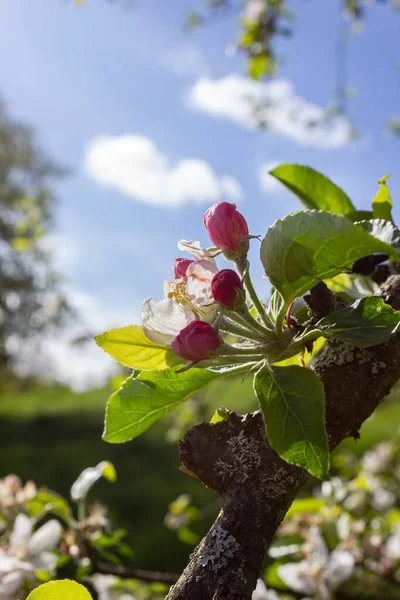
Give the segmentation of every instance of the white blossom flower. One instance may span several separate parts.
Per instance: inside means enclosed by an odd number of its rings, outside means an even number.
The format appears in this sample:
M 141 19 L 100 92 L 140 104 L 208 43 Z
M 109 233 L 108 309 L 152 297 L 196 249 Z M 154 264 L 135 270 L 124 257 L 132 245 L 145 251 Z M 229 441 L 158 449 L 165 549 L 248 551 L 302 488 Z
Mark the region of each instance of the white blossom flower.
M 35 570 L 43 570 L 53 574 L 57 561 L 57 556 L 51 552 L 57 545 L 61 536 L 62 528 L 59 522 L 53 519 L 49 521 L 33 533 L 31 521 L 27 515 L 20 513 L 16 518 L 8 549 L 4 550 L 0 548 L 0 600 L 12 600 L 25 580 L 33 580 Z
M 371 473 L 382 473 L 389 467 L 394 455 L 394 450 L 393 445 L 389 442 L 382 442 L 374 447 L 374 448 L 365 452 L 361 461 L 362 468 Z
M 70 492 L 72 500 L 76 502 L 85 499 L 90 489 L 94 484 L 98 480 L 105 475 L 107 469 L 111 467 L 114 471 L 114 467 L 107 461 L 103 461 L 94 467 L 86 468 L 79 476 L 72 486 Z
M 371 501 L 371 505 L 375 510 L 380 511 L 386 511 L 393 507 L 396 503 L 396 494 L 390 490 L 382 489 L 377 489 L 373 494 Z
M 317 527 L 311 527 L 309 533 L 309 542 L 303 546 L 307 553 L 307 557 L 298 563 L 289 563 L 278 566 L 278 575 L 289 588 L 297 592 L 309 595 L 317 593 L 320 600 L 329 600 L 331 591 L 336 589 L 351 577 L 354 571 L 355 565 L 355 559 L 349 551 L 335 550 L 330 553 L 324 540 Z
M 213 323 L 218 309 L 213 300 L 211 292 L 211 283 L 214 276 L 218 271 L 215 261 L 210 255 L 207 250 L 201 247 L 199 242 L 182 240 L 178 244 L 178 248 L 191 254 L 195 259 L 187 268 L 185 278 L 182 278 L 164 282 L 164 299 L 159 301 L 152 298 L 145 300 L 142 312 L 142 321 L 143 329 L 147 337 L 156 343 L 169 344 L 190 321 L 198 319 Z
M 23 486 L 20 478 L 13 474 L 11 474 L 0 480 L 0 507 L 1 511 L 5 516 L 9 515 L 14 508 L 25 504 L 37 494 L 37 489 L 33 481 L 29 481 Z
M 396 561 L 400 560 L 400 526 L 398 526 L 394 533 L 387 539 L 385 546 L 385 552 L 388 557 Z
M 135 600 L 135 597 L 132 595 L 116 588 L 116 587 L 119 582 L 118 578 L 112 575 L 95 574 L 90 577 L 90 580 L 98 595 L 98 600 Z
M 143 329 L 147 337 L 154 342 L 161 344 L 169 344 L 188 323 L 196 318 L 192 312 L 187 311 L 173 300 L 167 298 L 160 301 L 149 298 L 143 302 L 142 319 Z
M 266 5 L 264 0 L 251 0 L 246 6 L 245 10 L 244 15 L 245 20 L 252 23 L 256 23 L 260 18 L 264 11 L 265 11 Z
M 256 588 L 253 593 L 252 600 L 279 600 L 278 594 L 273 590 L 268 590 L 264 582 L 260 579 L 258 579 Z

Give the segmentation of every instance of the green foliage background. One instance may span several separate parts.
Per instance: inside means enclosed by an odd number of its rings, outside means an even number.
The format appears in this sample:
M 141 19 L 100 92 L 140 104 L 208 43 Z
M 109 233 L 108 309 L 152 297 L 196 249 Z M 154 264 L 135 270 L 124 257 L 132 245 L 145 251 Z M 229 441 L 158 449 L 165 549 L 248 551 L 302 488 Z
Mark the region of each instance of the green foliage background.
M 100 439 L 103 427 L 104 407 L 111 390 L 107 387 L 79 394 L 61 387 L 35 387 L 25 391 L 3 392 L 0 396 L 0 478 L 12 471 L 25 480 L 30 478 L 68 497 L 71 485 L 82 470 L 103 460 L 109 460 L 117 466 L 118 479 L 115 484 L 100 480 L 88 496 L 92 501 L 99 499 L 110 507 L 111 516 L 119 526 L 128 528 L 130 542 L 135 552 L 133 566 L 179 572 L 186 563 L 191 546 L 180 542 L 174 533 L 163 526 L 163 520 L 170 502 L 183 493 L 191 493 L 195 505 L 202 506 L 216 499 L 216 494 L 179 470 L 177 443 L 167 443 L 166 434 L 177 413 L 157 423 L 141 436 L 127 444 L 108 444 Z M 216 406 L 215 397 L 220 404 L 239 411 L 253 410 L 257 408 L 250 377 L 243 382 L 241 377 L 217 380 L 202 393 L 205 418 L 211 418 Z M 359 442 L 348 440 L 340 449 L 341 454 L 346 447 L 358 454 L 382 439 L 394 437 L 400 421 L 400 407 L 389 401 L 363 426 Z M 213 518 L 212 513 L 206 520 L 193 527 L 200 535 L 207 530 Z M 333 460 L 333 468 L 341 463 L 340 456 Z

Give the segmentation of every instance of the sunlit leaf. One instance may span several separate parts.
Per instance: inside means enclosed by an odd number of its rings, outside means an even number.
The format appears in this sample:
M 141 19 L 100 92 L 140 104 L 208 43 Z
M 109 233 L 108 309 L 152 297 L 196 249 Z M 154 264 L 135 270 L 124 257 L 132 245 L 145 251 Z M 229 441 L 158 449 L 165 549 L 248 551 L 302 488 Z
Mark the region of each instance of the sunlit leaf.
M 379 180 L 379 189 L 372 202 L 373 216 L 376 219 L 383 219 L 388 221 L 392 221 L 391 211 L 392 209 L 392 200 L 390 194 L 389 189 L 386 183 L 390 176 L 391 175 L 387 175 Z
M 52 581 L 44 584 L 38 587 L 30 593 L 27 600 L 92 600 L 92 597 L 86 588 L 82 585 L 74 581 L 68 580 Z
M 110 330 L 96 336 L 95 341 L 103 350 L 123 365 L 134 369 L 147 370 L 163 370 L 178 364 L 182 361 L 170 350 L 169 346 L 157 344 L 148 339 L 140 326 L 129 326 Z
M 392 247 L 366 233 L 361 226 L 353 224 L 345 217 L 322 211 L 311 210 L 295 212 L 276 222 L 271 226 L 261 245 L 261 261 L 271 282 L 280 292 L 287 303 L 302 295 L 321 280 L 327 279 L 347 270 L 359 259 L 377 252 L 393 255 L 395 251 Z
M 324 396 L 324 389 L 321 381 L 312 370 L 298 366 L 281 367 L 264 365 L 256 374 L 254 380 L 254 389 L 264 416 L 267 438 L 273 449 L 286 461 L 306 468 L 311 474 L 323 479 L 328 478 L 329 462 L 329 453 L 324 420 L 325 411 Z
M 297 196 L 306 208 L 324 210 L 343 215 L 355 210 L 355 208 L 350 199 L 340 188 L 319 172 L 309 167 L 295 164 L 283 164 L 271 170 L 269 173 L 281 182 Z
M 182 373 L 177 373 L 175 369 L 154 372 L 147 372 L 143 371 L 128 378 L 119 390 L 109 398 L 106 411 L 105 428 L 103 435 L 104 440 L 113 443 L 121 443 L 137 437 L 156 421 L 172 411 L 195 392 L 213 380 L 223 375 L 219 373 L 203 369 L 191 369 Z
M 303 498 L 294 500 L 294 501 L 285 516 L 285 519 L 291 518 L 293 515 L 305 513 L 312 513 L 316 514 L 326 505 L 326 501 L 321 498 L 309 497 L 311 498 Z
M 47 510 L 63 519 L 64 521 L 69 522 L 72 517 L 71 509 L 67 502 L 64 498 L 53 492 L 46 492 L 40 492 L 28 502 L 28 511 L 31 516 L 35 517 L 42 513 L 45 510 Z

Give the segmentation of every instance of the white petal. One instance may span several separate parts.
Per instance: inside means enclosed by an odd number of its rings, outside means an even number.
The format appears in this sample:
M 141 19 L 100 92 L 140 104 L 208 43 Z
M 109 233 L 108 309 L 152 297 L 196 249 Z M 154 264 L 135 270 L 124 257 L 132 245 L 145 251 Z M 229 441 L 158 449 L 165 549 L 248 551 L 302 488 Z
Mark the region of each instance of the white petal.
M 351 577 L 355 569 L 355 560 L 351 552 L 336 550 L 331 553 L 323 578 L 330 590 L 333 590 L 337 588 Z
M 194 313 L 189 312 L 185 312 L 181 306 L 171 299 L 164 299 L 158 302 L 152 298 L 145 300 L 142 315 L 142 323 L 144 332 L 149 339 L 160 344 L 169 344 L 189 322 L 195 319 Z
M 252 600 L 279 600 L 278 594 L 273 590 L 268 590 L 264 582 L 260 579 L 258 579 L 256 588 L 253 593 Z
M 96 481 L 102 477 L 104 473 L 104 470 L 107 466 L 107 461 L 103 461 L 94 467 L 90 467 L 86 469 L 82 472 L 74 483 L 71 488 L 71 497 L 75 502 L 85 498 L 89 491 Z
M 13 531 L 10 538 L 10 551 L 15 554 L 18 549 L 25 548 L 31 535 L 32 529 L 32 525 L 31 521 L 27 515 L 21 513 L 17 515 L 15 521 Z
M 90 577 L 90 581 L 91 581 L 97 593 L 100 593 L 109 589 L 116 585 L 118 582 L 118 577 L 111 575 L 105 575 L 97 573 Z
M 215 264 L 214 259 L 210 256 L 208 250 L 202 247 L 199 241 L 194 241 L 180 240 L 178 243 L 178 247 L 179 249 L 188 253 L 192 255 L 196 260 L 200 260 L 204 259 Z
M 386 552 L 389 557 L 395 560 L 400 559 L 400 527 L 395 533 L 388 538 L 386 545 Z
M 46 571 L 50 573 L 54 572 L 57 564 L 58 558 L 55 553 L 43 551 L 38 555 L 31 558 L 32 567 L 36 570 L 41 570 Z
M 322 566 L 328 562 L 329 558 L 329 551 L 326 543 L 318 527 L 314 526 L 310 528 L 308 536 L 309 542 L 311 545 L 311 550 L 309 554 L 309 559 L 311 562 L 318 563 Z
M 298 563 L 288 563 L 278 566 L 278 575 L 289 588 L 300 593 L 313 594 L 316 588 L 315 582 L 311 575 L 312 569 L 312 562 L 305 560 Z
M 1 579 L 0 586 L 0 600 L 7 600 L 11 597 L 18 591 L 21 586 L 23 581 L 23 575 L 19 572 L 14 572 L 6 575 Z
M 62 528 L 60 523 L 56 520 L 52 519 L 37 530 L 32 536 L 27 545 L 27 553 L 30 557 L 37 555 L 46 550 L 52 550 L 57 546 L 62 534 Z
M 176 287 L 176 283 L 175 282 L 165 281 L 163 285 L 164 293 L 165 298 L 168 298 L 169 294 L 174 292 Z
M 194 306 L 200 308 L 203 306 L 212 302 L 211 283 L 213 278 L 218 271 L 216 265 L 206 260 L 198 260 L 190 265 L 187 271 L 188 279 L 186 285 L 186 292 L 189 296 Z
M 0 577 L 4 574 L 10 573 L 10 572 L 23 569 L 25 565 L 29 565 L 29 563 L 22 562 L 13 556 L 8 556 L 4 554 L 0 556 Z

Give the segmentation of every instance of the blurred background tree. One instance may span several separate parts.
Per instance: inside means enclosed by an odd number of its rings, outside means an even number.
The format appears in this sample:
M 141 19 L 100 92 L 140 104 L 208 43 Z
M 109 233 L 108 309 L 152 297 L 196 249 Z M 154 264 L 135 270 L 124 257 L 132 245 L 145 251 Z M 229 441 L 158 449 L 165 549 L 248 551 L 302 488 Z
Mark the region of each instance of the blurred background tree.
M 0 303 L 0 385 L 4 383 L 12 368 L 16 365 L 23 344 L 45 333 L 49 328 L 60 327 L 70 310 L 60 287 L 60 278 L 52 266 L 51 256 L 42 243 L 43 236 L 51 230 L 56 199 L 51 186 L 65 172 L 42 152 L 36 143 L 33 131 L 26 125 L 13 120 L 7 113 L 4 103 L 0 98 Z

